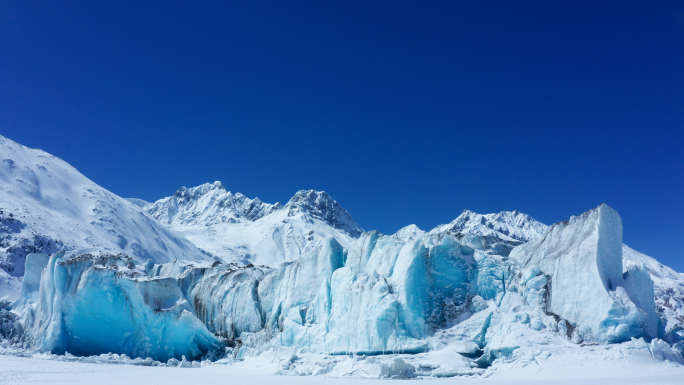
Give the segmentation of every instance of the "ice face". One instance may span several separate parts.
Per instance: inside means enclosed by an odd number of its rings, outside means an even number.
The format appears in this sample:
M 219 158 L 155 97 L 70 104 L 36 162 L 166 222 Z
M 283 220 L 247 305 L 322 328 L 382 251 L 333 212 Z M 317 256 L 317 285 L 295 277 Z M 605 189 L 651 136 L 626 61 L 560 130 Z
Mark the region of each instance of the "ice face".
M 648 301 L 649 289 L 652 285 L 655 298 L 655 309 L 657 316 L 653 317 L 658 322 L 658 335 L 671 342 L 683 341 L 684 331 L 684 275 L 683 275 L 660 263 L 655 259 L 638 252 L 623 244 L 623 257 L 624 285 L 633 301 L 643 308 L 647 306 L 642 304 L 644 300 Z
M 259 285 L 258 293 L 261 306 L 267 326 L 272 330 L 282 328 L 284 320 L 290 313 L 292 308 L 295 314 L 307 312 L 311 309 L 313 315 L 318 309 L 313 306 L 321 287 L 329 284 L 334 271 L 343 266 L 343 249 L 337 241 L 331 238 L 322 247 L 297 261 L 273 272 L 265 277 Z M 317 302 L 318 306 L 325 306 L 325 298 L 320 298 L 323 303 Z
M 150 278 L 135 270 L 133 259 L 120 255 L 66 255 L 62 252 L 51 256 L 44 267 L 36 296 L 36 272 L 44 262 L 45 256 L 33 255 L 28 258 L 27 267 L 31 269 L 30 279 L 24 284 L 23 291 L 16 310 L 22 315 L 27 332 L 26 338 L 36 347 L 43 351 L 58 353 L 68 352 L 78 355 L 91 355 L 111 352 L 136 357 L 150 357 L 157 360 L 165 361 L 171 358 L 196 358 L 212 350 L 221 348 L 222 344 L 193 313 L 192 309 L 184 298 L 176 279 L 170 278 Z
M 218 335 L 237 350 L 236 355 L 258 354 L 272 348 L 305 353 L 352 354 L 416 353 L 447 348 L 474 360 L 473 364 L 485 368 L 497 359 L 511 357 L 517 349 L 552 343 L 585 342 L 612 343 L 641 337 L 652 339 L 664 327 L 655 310 L 653 283 L 646 267 L 631 265 L 623 272 L 620 216 L 607 206 L 603 206 L 551 227 L 543 237 L 512 250 L 489 236 L 466 234 L 428 234 L 414 241 L 372 232 L 364 234 L 346 250 L 332 237 L 300 259 L 276 269 L 220 263 L 178 261 L 159 265 L 149 262 L 142 266 L 123 256 L 96 257 L 32 256 L 27 259 L 27 274 L 21 299 L 16 304 L 33 344 L 45 350 L 85 355 L 103 352 L 124 352 L 130 356 L 164 358 L 196 357 L 220 346 Z M 111 323 L 105 334 L 100 330 Z
M 199 319 L 205 323 L 210 331 L 229 339 L 235 339 L 244 332 L 257 332 L 263 328 L 263 323 L 257 295 L 257 289 L 259 282 L 263 277 L 263 271 L 257 268 L 237 269 L 232 266 L 220 265 L 205 274 L 200 281 L 192 289 L 190 295 L 190 301 L 193 305 Z
M 622 222 L 616 211 L 604 204 L 569 221 L 554 225 L 543 237 L 514 249 L 510 257 L 518 262 L 524 271 L 538 270 L 549 278 L 546 310 L 571 323 L 573 327 L 582 329 L 584 340 L 618 342 L 644 336 L 652 338 L 656 336 L 655 331 L 652 286 L 639 289 L 632 281 L 645 281 L 644 277 L 635 277 L 636 274 L 628 275 L 629 281 L 623 284 L 622 259 Z M 629 291 L 638 301 L 639 307 L 630 299 Z M 532 290 L 544 286 L 538 281 Z M 629 287 L 627 292 L 623 285 Z
M 446 324 L 465 312 L 465 308 L 473 296 L 490 299 L 502 295 L 507 274 L 502 267 L 503 258 L 463 245 L 457 238 L 449 235 L 436 237 L 427 244 L 408 242 L 392 236 L 388 237 L 372 232 L 364 235 L 350 247 L 344 260 L 340 249 L 333 244 L 265 277 L 259 285 L 259 298 L 264 318 L 276 344 L 302 348 L 309 351 L 337 354 L 376 354 L 394 352 L 419 352 L 427 349 L 427 339 L 436 327 Z M 299 283 L 302 275 L 309 277 L 305 284 Z

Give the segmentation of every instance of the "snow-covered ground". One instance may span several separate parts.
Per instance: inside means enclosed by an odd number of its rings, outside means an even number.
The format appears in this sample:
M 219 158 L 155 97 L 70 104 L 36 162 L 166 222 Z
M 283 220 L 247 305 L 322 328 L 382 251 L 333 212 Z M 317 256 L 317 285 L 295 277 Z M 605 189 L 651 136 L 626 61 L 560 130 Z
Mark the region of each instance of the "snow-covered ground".
M 365 364 L 363 359 L 343 357 L 338 373 L 331 373 L 337 377 L 281 375 L 276 374 L 284 361 L 269 354 L 228 364 L 217 363 L 188 368 L 147 366 L 127 364 L 113 364 L 80 362 L 88 359 L 39 354 L 26 357 L 0 354 L 0 383 L 15 384 L 162 384 L 166 385 L 223 383 L 256 385 L 277 383 L 282 384 L 353 385 L 378 384 L 377 376 L 363 377 L 357 374 L 373 365 Z M 684 377 L 684 367 L 661 362 L 655 363 L 647 351 L 629 353 L 629 349 L 619 347 L 611 349 L 597 348 L 571 354 L 559 354 L 531 361 L 519 360 L 498 368 L 486 377 L 475 377 L 465 376 L 446 378 L 425 378 L 424 380 L 442 384 L 602 384 L 617 384 L 621 385 L 638 384 L 681 384 Z M 407 383 L 401 379 L 382 379 L 382 384 Z

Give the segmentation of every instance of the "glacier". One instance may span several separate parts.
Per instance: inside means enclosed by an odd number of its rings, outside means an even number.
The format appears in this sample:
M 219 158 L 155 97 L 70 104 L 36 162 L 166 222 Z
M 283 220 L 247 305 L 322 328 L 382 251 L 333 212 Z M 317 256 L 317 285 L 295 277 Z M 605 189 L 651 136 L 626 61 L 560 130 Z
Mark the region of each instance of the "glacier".
M 515 238 L 447 232 L 411 232 L 409 238 L 367 231 L 345 248 L 331 237 L 299 259 L 274 268 L 236 263 L 179 261 L 156 263 L 151 260 L 144 264 L 124 255 L 81 251 L 51 255 L 33 254 L 28 257 L 21 295 L 11 309 L 23 331 L 19 344 L 46 352 L 91 355 L 110 353 L 159 360 L 257 356 L 271 352 L 290 352 L 321 357 L 399 355 L 429 361 L 445 355 L 461 357 L 468 373 L 482 373 L 493 365 L 534 353 L 539 347 L 608 346 L 637 340 L 653 346 L 671 361 L 683 363 L 679 326 L 670 325 L 667 315 L 658 311 L 657 290 L 646 264 L 624 259 L 621 219 L 615 210 L 604 204 L 583 214 L 547 228 L 541 236 L 514 247 Z M 382 364 L 386 371 L 422 372 L 397 361 Z M 300 370 L 295 357 L 282 373 Z M 435 373 L 450 372 L 441 364 L 431 370 Z
M 515 362 L 524 366 L 554 357 L 588 354 L 597 357 L 608 351 L 613 357 L 629 354 L 678 365 L 684 364 L 684 276 L 623 244 L 621 216 L 606 204 L 549 227 L 516 210 L 484 215 L 466 210 L 453 221 L 426 232 L 411 224 L 390 235 L 364 231 L 342 207 L 324 191 L 300 190 L 285 205 L 265 203 L 228 190 L 219 182 L 179 190 L 172 196 L 152 203 L 137 199 L 123 199 L 98 186 L 57 157 L 0 138 L 0 326 L 0 349 L 56 354 L 60 357 L 100 357 L 92 360 L 118 359 L 136 364 L 195 367 L 198 360 L 236 363 L 257 357 L 278 362 L 278 374 L 355 373 L 358 361 L 366 374 L 383 377 L 486 375 Z
M 576 332 L 575 338 L 579 341 L 598 341 L 619 342 L 644 336 L 654 339 L 657 335 L 657 323 L 654 302 L 653 285 L 647 274 L 642 278 L 632 278 L 636 273 L 632 271 L 625 273 L 627 279 L 623 280 L 622 243 L 622 222 L 616 211 L 604 204 L 596 209 L 551 227 L 543 237 L 514 249 L 510 257 L 517 262 L 522 270 L 535 272 L 528 275 L 542 274 L 546 282 L 530 290 L 547 290 L 546 312 L 556 315 L 572 324 Z M 529 287 L 535 278 L 529 278 L 525 286 Z M 631 298 L 640 299 L 635 302 Z M 636 303 L 643 304 L 640 308 Z

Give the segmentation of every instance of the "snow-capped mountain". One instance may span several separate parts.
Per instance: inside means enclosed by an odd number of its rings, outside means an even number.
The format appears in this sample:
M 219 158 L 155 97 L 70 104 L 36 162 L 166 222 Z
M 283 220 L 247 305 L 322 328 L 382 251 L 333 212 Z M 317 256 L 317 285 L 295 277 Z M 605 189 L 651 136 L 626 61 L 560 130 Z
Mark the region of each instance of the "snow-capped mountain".
M 398 238 L 407 242 L 413 242 L 421 238 L 425 237 L 428 233 L 422 230 L 415 224 L 411 224 L 402 228 L 393 235 Z
M 537 238 L 543 234 L 549 227 L 537 221 L 528 215 L 515 211 L 505 211 L 495 214 L 480 214 L 466 210 L 449 224 L 437 226 L 430 233 L 454 233 L 471 234 L 489 237 L 495 237 L 507 242 L 516 243 L 525 243 Z
M 213 183 L 206 183 L 193 188 L 182 187 L 171 196 L 160 200 L 144 208 L 163 224 L 171 226 L 208 226 L 225 223 L 253 222 L 282 207 L 279 203 L 274 205 L 261 202 L 258 198 L 250 199 L 239 193 L 233 194 L 225 189 L 222 183 L 218 181 Z
M 122 252 L 142 261 L 150 259 L 160 263 L 177 259 L 209 259 L 208 255 L 197 248 L 190 242 L 168 230 L 140 208 L 97 185 L 64 161 L 41 150 L 31 149 L 0 136 L 0 267 L 13 277 L 21 277 L 24 273 L 24 263 L 27 253 L 51 254 L 61 250 L 95 248 L 116 253 Z
M 326 193 L 313 190 L 300 190 L 286 205 L 264 203 L 259 198 L 250 199 L 240 193 L 228 192 L 220 181 L 191 188 L 182 187 L 171 196 L 143 207 L 158 221 L 186 237 L 198 247 L 226 260 L 270 266 L 276 266 L 282 263 L 296 260 L 310 250 L 320 245 L 322 241 L 330 237 L 334 238 L 344 246 L 362 234 L 363 230 L 354 220 L 348 212 Z
M 516 246 L 533 240 L 544 234 L 549 227 L 537 221 L 529 215 L 515 211 L 505 211 L 494 214 L 480 214 L 466 210 L 450 223 L 437 226 L 428 232 L 423 231 L 414 224 L 405 227 L 396 232 L 394 236 L 406 241 L 413 241 L 422 237 L 443 234 L 470 234 L 495 239 L 509 246 Z
M 300 190 L 285 204 L 270 204 L 229 191 L 219 182 L 179 190 L 173 195 L 153 203 L 135 199 L 123 199 L 96 185 L 63 161 L 40 150 L 29 149 L 0 136 L 0 268 L 0 297 L 22 295 L 13 304 L 0 299 L 0 343 L 59 354 L 93 355 L 112 353 L 176 363 L 181 359 L 218 358 L 229 352 L 234 356 L 286 353 L 282 373 L 329 373 L 331 356 L 400 354 L 417 365 L 406 368 L 425 376 L 486 374 L 488 368 L 587 350 L 621 352 L 636 349 L 659 362 L 684 364 L 684 276 L 622 243 L 622 221 L 617 212 L 605 204 L 549 227 L 518 211 L 482 215 L 466 210 L 453 221 L 426 232 L 411 224 L 391 236 L 363 230 L 348 213 L 324 191 Z M 303 369 L 299 353 L 312 357 Z M 390 359 L 364 360 L 371 366 Z M 230 263 L 212 260 L 220 256 Z

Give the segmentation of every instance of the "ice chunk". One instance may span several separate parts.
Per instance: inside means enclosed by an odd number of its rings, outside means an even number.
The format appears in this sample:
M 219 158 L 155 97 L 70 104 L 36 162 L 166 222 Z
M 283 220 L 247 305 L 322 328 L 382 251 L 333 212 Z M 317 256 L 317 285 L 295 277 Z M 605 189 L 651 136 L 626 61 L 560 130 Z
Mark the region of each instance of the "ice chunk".
M 201 279 L 192 289 L 189 297 L 199 319 L 205 323 L 210 331 L 229 339 L 234 339 L 244 332 L 257 332 L 264 327 L 257 292 L 257 287 L 264 274 L 262 269 L 253 267 L 245 268 L 240 268 L 233 265 L 217 265 L 210 271 L 204 274 Z
M 526 286 L 531 289 L 534 290 L 541 290 L 547 283 L 547 281 L 546 277 L 542 275 L 543 276 L 537 276 L 527 281 Z
M 661 322 L 656 311 L 654 288 L 654 284 L 648 271 L 644 264 L 640 267 L 632 266 L 623 275 L 623 280 L 622 284 L 631 301 L 640 309 L 644 312 L 646 319 L 643 325 L 646 331 L 646 335 L 650 338 L 656 338 L 658 335 L 659 326 Z
M 406 363 L 403 359 L 399 358 L 395 358 L 390 364 L 382 364 L 380 378 L 406 379 L 415 377 L 415 368 L 413 365 Z
M 328 311 L 314 308 L 314 302 L 321 286 L 330 282 L 334 271 L 342 267 L 344 259 L 343 250 L 340 244 L 333 238 L 329 238 L 323 246 L 299 260 L 269 274 L 259 283 L 258 293 L 262 311 L 268 327 L 272 330 L 279 329 L 285 317 L 292 308 L 310 307 L 312 314 Z M 326 301 L 324 297 L 322 302 L 317 302 L 321 306 L 326 306 Z

